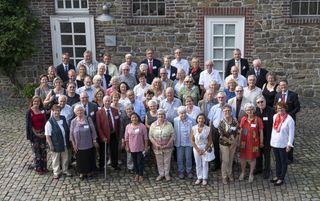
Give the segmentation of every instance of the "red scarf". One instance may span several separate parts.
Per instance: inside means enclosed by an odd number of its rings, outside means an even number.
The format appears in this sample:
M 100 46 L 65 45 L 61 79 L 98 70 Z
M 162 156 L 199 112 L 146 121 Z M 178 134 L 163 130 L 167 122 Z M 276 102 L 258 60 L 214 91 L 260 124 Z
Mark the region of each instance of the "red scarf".
M 194 67 L 192 67 L 191 72 L 191 74 L 195 74 L 198 70 L 198 68 Z
M 283 122 L 284 122 L 288 115 L 287 113 L 282 117 L 281 118 L 281 114 L 277 114 L 276 119 L 275 117 L 274 128 L 277 132 L 280 132 L 281 127 Z

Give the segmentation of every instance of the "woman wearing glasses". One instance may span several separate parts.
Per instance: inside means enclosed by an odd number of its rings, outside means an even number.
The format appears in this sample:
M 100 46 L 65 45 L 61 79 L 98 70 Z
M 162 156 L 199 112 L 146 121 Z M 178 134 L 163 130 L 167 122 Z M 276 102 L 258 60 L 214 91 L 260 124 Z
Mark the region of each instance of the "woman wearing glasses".
M 244 107 L 246 114 L 241 120 L 240 125 L 240 155 L 241 169 L 241 173 L 239 179 L 240 181 L 244 179 L 245 175 L 246 162 L 249 161 L 250 165 L 249 183 L 253 182 L 254 177 L 253 176 L 253 172 L 255 168 L 256 164 L 256 159 L 260 154 L 259 148 L 263 146 L 263 124 L 261 119 L 254 114 L 255 108 L 252 103 L 247 103 Z
M 186 103 L 186 97 L 191 96 L 193 98 L 194 104 L 198 105 L 198 103 L 200 99 L 200 94 L 199 89 L 195 84 L 194 86 L 194 81 L 192 77 L 190 76 L 186 76 L 184 80 L 184 86 L 181 88 L 178 96 L 184 106 Z

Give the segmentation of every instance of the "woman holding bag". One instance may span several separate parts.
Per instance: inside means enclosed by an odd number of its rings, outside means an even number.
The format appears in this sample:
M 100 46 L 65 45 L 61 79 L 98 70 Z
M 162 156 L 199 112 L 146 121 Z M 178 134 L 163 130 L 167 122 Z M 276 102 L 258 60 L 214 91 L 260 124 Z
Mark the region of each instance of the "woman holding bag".
M 199 114 L 196 119 L 196 121 L 197 125 L 193 126 L 191 132 L 191 139 L 196 165 L 197 180 L 196 180 L 195 184 L 197 185 L 201 183 L 202 181 L 202 185 L 207 185 L 208 173 L 208 161 L 204 159 L 206 158 L 206 154 L 213 152 L 212 148 L 211 147 L 212 141 L 212 137 L 210 134 L 210 128 L 206 125 L 205 124 L 206 118 L 204 114 Z
M 234 182 L 234 178 L 232 174 L 232 168 L 233 160 L 235 152 L 237 145 L 239 134 L 238 136 L 239 130 L 239 125 L 236 119 L 231 116 L 232 108 L 230 105 L 227 104 L 222 107 L 224 117 L 221 121 L 218 128 L 219 134 L 220 135 L 219 142 L 221 156 L 222 162 L 221 168 L 222 178 L 223 184 L 228 184 L 228 178 L 230 182 Z

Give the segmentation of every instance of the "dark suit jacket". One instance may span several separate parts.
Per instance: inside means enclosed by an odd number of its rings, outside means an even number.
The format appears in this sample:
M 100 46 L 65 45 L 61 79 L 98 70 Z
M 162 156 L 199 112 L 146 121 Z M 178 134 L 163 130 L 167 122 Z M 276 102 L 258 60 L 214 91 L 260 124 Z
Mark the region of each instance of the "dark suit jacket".
M 58 77 L 59 76 L 63 81 L 64 82 L 65 82 L 69 80 L 68 73 L 65 71 L 64 66 L 62 63 L 60 64 L 56 67 L 56 72 Z M 68 65 L 68 70 L 75 69 L 74 65 L 70 63 Z
M 288 108 L 287 111 L 290 116 L 296 121 L 296 115 L 300 110 L 300 103 L 298 98 L 298 94 L 294 92 L 288 90 L 288 96 L 287 94 L 286 104 Z M 281 101 L 282 96 L 282 92 L 280 92 L 276 94 L 274 102 L 274 107 L 278 101 Z
M 173 82 L 176 78 L 177 72 L 177 68 L 173 66 L 171 66 L 170 69 L 171 69 L 170 72 L 170 78 Z M 159 73 L 158 73 L 159 75 L 161 74 Z M 160 72 L 160 67 L 159 70 Z
M 269 72 L 266 69 L 260 68 L 260 74 L 257 78 L 256 83 L 255 85 L 261 89 L 262 89 L 263 86 L 266 82 L 267 84 L 266 75 Z M 246 77 L 248 77 L 250 75 L 256 75 L 255 71 L 252 67 L 247 73 Z
M 98 110 L 96 115 L 97 125 L 96 127 L 98 131 L 99 135 L 99 137 L 101 141 L 106 138 L 108 143 L 110 143 L 110 134 L 111 129 L 110 129 L 108 121 L 108 117 L 106 113 L 104 108 L 100 108 L 102 109 Z M 115 130 L 116 134 L 119 138 L 120 134 L 120 116 L 117 109 L 111 107 L 112 117 L 113 115 Z
M 264 140 L 263 138 L 264 143 L 264 147 L 266 148 L 270 148 L 271 132 L 272 132 L 273 122 L 273 115 L 275 114 L 275 110 L 272 108 L 268 106 L 265 108 L 262 113 L 258 107 L 256 109 L 256 115 L 261 118 L 264 126 L 263 130 Z
M 111 87 L 110 80 L 111 80 L 111 76 L 108 74 L 104 74 L 104 77 L 106 81 L 107 86 L 104 86 L 106 89 Z M 101 83 L 102 85 L 104 84 L 102 83 Z
M 241 75 L 246 76 L 246 75 L 249 70 L 249 64 L 247 60 L 247 59 L 242 58 L 240 59 L 241 69 Z M 230 59 L 227 63 L 225 69 L 225 78 L 229 75 L 231 74 L 231 67 L 235 65 L 235 61 L 234 59 Z
M 152 73 L 154 77 L 159 77 L 158 71 L 159 73 L 159 67 L 160 69 L 162 65 L 160 60 L 153 58 L 153 66 Z M 141 63 L 147 64 L 148 68 L 148 74 L 150 74 L 149 68 L 149 64 L 147 59 L 145 59 L 140 63 L 143 64 Z

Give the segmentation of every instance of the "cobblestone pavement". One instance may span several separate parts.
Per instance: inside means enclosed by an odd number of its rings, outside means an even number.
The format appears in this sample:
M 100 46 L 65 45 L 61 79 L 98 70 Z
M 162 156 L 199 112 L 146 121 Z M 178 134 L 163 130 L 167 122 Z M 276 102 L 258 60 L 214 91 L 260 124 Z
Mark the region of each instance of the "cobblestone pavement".
M 146 165 L 145 181 L 141 184 L 137 184 L 132 181 L 133 175 L 126 171 L 124 165 L 119 173 L 112 170 L 108 170 L 108 177 L 105 181 L 102 173 L 97 174 L 93 179 L 81 181 L 78 177 L 65 178 L 63 177 L 58 180 L 53 180 L 51 172 L 40 176 L 28 168 L 32 160 L 32 155 L 30 146 L 25 137 L 24 114 L 25 107 L 19 105 L 24 101 L 0 97 L 0 111 L 1 115 L 0 126 L 0 200 L 89 200 L 291 200 L 320 200 L 320 157 L 318 153 L 320 149 L 320 141 L 318 128 L 320 108 L 313 102 L 309 104 L 305 104 L 298 116 L 295 147 L 295 159 L 294 164 L 290 164 L 285 184 L 280 187 L 275 187 L 269 183 L 269 181 L 263 179 L 261 175 L 256 176 L 254 181 L 251 185 L 246 181 L 241 182 L 237 181 L 229 185 L 223 185 L 221 181 L 221 173 L 209 171 L 209 185 L 205 186 L 194 186 L 192 180 L 178 180 L 176 168 L 172 168 L 173 181 L 169 182 L 154 182 L 157 175 L 156 166 L 152 163 L 148 162 Z M 239 168 L 237 165 L 234 169 L 235 177 L 239 176 Z M 47 161 L 51 161 L 50 154 Z M 171 166 L 177 166 L 174 162 Z M 274 163 L 271 168 L 274 170 Z

